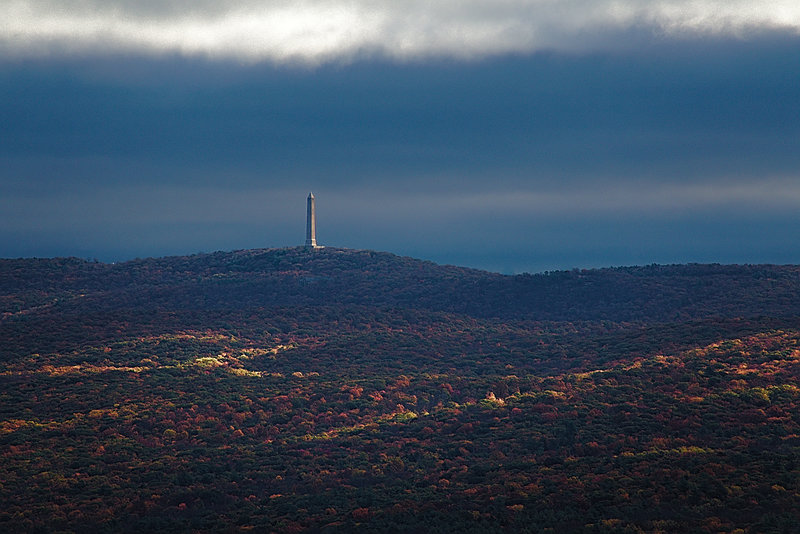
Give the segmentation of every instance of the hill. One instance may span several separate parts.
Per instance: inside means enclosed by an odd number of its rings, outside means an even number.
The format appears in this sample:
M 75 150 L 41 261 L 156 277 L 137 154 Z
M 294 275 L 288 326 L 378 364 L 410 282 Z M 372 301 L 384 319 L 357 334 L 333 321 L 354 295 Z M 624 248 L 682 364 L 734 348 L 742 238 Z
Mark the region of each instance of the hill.
M 354 305 L 416 309 L 457 313 L 469 316 L 540 320 L 575 320 L 645 321 L 764 315 L 793 316 L 800 312 L 800 267 L 763 265 L 730 266 L 714 265 L 676 265 L 564 271 L 532 275 L 507 276 L 465 268 L 446 266 L 380 252 L 327 248 L 315 250 L 302 248 L 254 250 L 128 261 L 120 264 L 104 264 L 76 259 L 0 260 L 0 314 L 23 313 L 35 307 L 58 305 L 59 311 L 98 309 L 215 309 L 287 306 Z
M 792 266 L 675 265 L 586 270 L 507 276 L 368 251 L 298 248 L 241 251 L 104 264 L 71 258 L 0 260 L 0 500 L 0 531 L 395 531 L 486 532 L 506 530 L 573 532 L 794 532 L 799 506 L 800 267 Z

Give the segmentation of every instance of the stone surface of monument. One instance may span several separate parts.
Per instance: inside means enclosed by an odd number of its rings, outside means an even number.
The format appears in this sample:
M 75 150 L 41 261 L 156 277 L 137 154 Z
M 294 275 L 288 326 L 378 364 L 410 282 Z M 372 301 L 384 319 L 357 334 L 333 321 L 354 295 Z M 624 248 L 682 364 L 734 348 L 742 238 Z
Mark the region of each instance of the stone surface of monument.
M 316 238 L 316 226 L 315 203 L 315 198 L 311 192 L 307 199 L 307 225 L 305 246 L 312 248 L 322 248 L 317 245 Z

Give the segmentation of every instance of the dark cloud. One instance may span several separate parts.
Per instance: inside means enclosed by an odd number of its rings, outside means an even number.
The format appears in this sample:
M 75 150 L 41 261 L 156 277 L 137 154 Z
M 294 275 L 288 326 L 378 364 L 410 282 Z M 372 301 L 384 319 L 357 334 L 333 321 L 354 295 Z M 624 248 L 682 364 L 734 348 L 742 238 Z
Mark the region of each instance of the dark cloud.
M 168 57 L 154 60 L 132 57 L 0 63 L 0 205 L 0 256 L 78 254 L 110 259 L 220 249 L 288 245 L 302 242 L 304 197 L 310 188 L 318 194 L 321 241 L 346 246 L 383 249 L 450 262 L 508 270 L 676 261 L 790 261 L 797 229 L 791 215 L 800 205 L 800 75 L 795 58 L 800 38 L 783 37 L 745 41 L 717 40 L 652 43 L 638 51 L 585 54 L 543 53 L 462 63 L 446 60 L 397 64 L 375 61 L 307 68 L 236 65 Z

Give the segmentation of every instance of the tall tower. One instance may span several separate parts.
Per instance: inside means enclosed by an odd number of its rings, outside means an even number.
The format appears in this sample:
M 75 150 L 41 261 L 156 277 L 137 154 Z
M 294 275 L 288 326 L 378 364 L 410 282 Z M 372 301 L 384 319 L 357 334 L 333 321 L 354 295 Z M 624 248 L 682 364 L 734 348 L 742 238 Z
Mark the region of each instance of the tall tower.
M 316 230 L 315 207 L 315 200 L 313 193 L 309 193 L 307 200 L 307 225 L 305 247 L 318 248 L 316 240 Z

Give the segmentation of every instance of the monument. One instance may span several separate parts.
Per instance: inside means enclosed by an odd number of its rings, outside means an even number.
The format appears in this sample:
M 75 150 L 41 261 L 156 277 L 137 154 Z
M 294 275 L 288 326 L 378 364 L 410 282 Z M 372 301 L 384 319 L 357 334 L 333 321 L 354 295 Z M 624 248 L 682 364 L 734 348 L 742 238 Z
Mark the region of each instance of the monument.
M 316 229 L 315 206 L 315 198 L 313 193 L 309 193 L 307 200 L 307 222 L 305 246 L 311 248 L 322 248 L 317 245 L 316 238 Z

